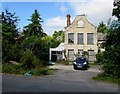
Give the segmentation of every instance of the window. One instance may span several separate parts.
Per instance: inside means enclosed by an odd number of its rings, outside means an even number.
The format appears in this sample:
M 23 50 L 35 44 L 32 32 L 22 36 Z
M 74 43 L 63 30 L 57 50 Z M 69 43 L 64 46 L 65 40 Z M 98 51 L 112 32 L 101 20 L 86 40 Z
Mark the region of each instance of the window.
M 84 49 L 78 49 L 78 55 L 81 56 L 82 56 L 83 50 Z
M 83 21 L 79 21 L 78 23 L 78 27 L 84 27 L 84 25 Z
M 96 61 L 96 56 L 94 50 L 88 50 L 89 57 L 89 61 L 93 61 L 91 62 Z
M 78 44 L 83 44 L 83 33 L 78 33 L 77 36 L 78 40 Z
M 74 33 L 68 33 L 68 43 L 74 43 Z
M 71 61 L 75 60 L 74 59 L 74 49 L 68 49 L 68 59 Z
M 93 41 L 94 40 L 93 37 L 93 33 L 88 33 L 87 36 L 87 44 L 94 44 Z

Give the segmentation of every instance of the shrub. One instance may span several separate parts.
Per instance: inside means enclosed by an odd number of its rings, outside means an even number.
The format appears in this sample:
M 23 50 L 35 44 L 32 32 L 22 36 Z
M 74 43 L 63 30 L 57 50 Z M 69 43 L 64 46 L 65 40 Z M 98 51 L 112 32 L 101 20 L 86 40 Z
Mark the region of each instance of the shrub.
M 48 75 L 48 70 L 44 69 L 40 69 L 36 68 L 38 69 L 32 69 L 31 71 L 32 75 L 38 76 L 43 75 Z
M 15 74 L 23 74 L 25 70 L 22 69 L 21 66 L 17 65 L 9 64 L 10 63 L 6 63 L 2 65 L 2 73 L 6 73 Z
M 33 63 L 32 63 L 34 60 L 33 56 L 34 57 L 31 51 L 27 49 L 23 54 L 20 60 L 21 64 L 22 67 L 26 69 L 29 69 L 34 67 Z
M 25 69 L 29 69 L 37 67 L 43 67 L 47 65 L 47 62 L 44 61 L 39 59 L 34 55 L 33 56 L 32 50 L 31 52 L 28 48 L 23 54 L 20 60 L 21 64 L 21 66 Z
M 96 55 L 96 63 L 103 63 L 103 53 L 101 52 L 97 54 Z

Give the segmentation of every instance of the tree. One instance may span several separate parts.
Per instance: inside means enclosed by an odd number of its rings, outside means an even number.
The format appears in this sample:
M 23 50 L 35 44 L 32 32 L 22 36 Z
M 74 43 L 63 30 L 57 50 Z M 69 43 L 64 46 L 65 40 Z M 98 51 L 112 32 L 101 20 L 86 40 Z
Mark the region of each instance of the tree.
M 64 31 L 62 30 L 58 31 L 54 31 L 53 36 L 52 34 L 53 39 L 56 39 L 60 42 L 64 42 Z
M 112 23 L 111 27 L 108 31 L 106 35 L 106 40 L 103 44 L 103 45 L 105 48 L 105 50 L 102 55 L 102 60 L 100 61 L 104 63 L 104 68 L 103 66 L 104 70 L 104 74 L 110 77 L 118 79 L 120 78 L 120 74 L 119 73 L 120 67 L 119 67 L 120 65 L 119 60 L 120 56 L 119 52 L 120 54 L 120 27 L 119 20 L 120 10 L 119 12 L 120 6 L 120 2 L 119 2 L 116 4 L 117 8 L 115 9 L 113 9 L 113 15 L 114 15 L 119 18 L 118 19 L 117 21 L 114 21 L 114 23 Z
M 7 10 L 6 9 L 4 13 L 3 11 L 1 17 L 2 15 L 2 32 L 3 40 L 5 40 L 9 41 L 9 42 L 14 44 L 15 43 L 15 39 L 14 38 L 18 35 L 18 31 L 17 24 L 19 20 L 18 17 L 15 16 L 15 13 L 11 14 L 13 13 L 11 13 Z
M 119 22 L 120 20 L 120 1 L 116 2 L 114 2 L 114 6 L 117 7 L 113 9 L 113 11 L 112 15 L 117 17 Z
M 99 25 L 97 31 L 98 32 L 102 33 L 106 33 L 107 31 L 107 27 L 103 22 L 103 20 Z
M 15 16 L 15 13 L 12 14 L 12 13 L 7 10 L 6 9 L 4 13 L 3 11 L 1 15 L 2 21 L 2 37 L 3 35 L 2 40 L 2 48 L 3 48 L 2 52 L 2 56 L 3 62 L 8 62 L 10 60 L 18 60 L 18 58 L 16 58 L 12 55 L 16 55 L 14 56 L 19 57 L 19 53 L 16 53 L 15 50 L 18 52 L 20 52 L 16 49 L 18 48 L 16 42 L 15 38 L 18 36 L 18 31 L 17 24 L 19 20 L 18 17 Z
M 25 35 L 26 36 L 30 36 L 34 35 L 40 37 L 42 37 L 46 35 L 47 34 L 43 33 L 43 31 L 42 27 L 41 22 L 43 22 L 42 18 L 40 16 L 39 12 L 36 10 L 35 10 L 31 17 L 32 18 L 27 20 L 32 22 L 26 26 L 25 26 L 23 31 Z

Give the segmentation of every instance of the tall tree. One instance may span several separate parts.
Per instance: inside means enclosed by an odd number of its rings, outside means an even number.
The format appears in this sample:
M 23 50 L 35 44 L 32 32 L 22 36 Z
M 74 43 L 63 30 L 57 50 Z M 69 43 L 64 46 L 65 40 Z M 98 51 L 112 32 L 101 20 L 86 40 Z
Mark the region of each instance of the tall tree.
M 119 22 L 119 18 L 120 13 L 119 8 L 120 10 L 120 3 L 119 1 L 116 5 L 118 10 L 115 11 L 113 8 L 113 16 L 114 14 L 117 18 L 118 16 L 118 19 L 115 23 L 111 23 L 116 25 L 112 25 L 113 27 L 109 29 L 106 35 L 106 40 L 103 44 L 105 48 L 105 52 L 103 53 L 103 57 L 102 61 L 104 64 L 104 72 L 107 76 L 115 78 L 118 78 L 116 79 L 120 78 L 120 74 L 119 73 L 120 67 L 119 67 L 120 65 L 119 60 L 120 56 L 119 52 L 120 54 L 120 24 L 116 24 Z
M 30 36 L 34 35 L 40 37 L 38 36 L 43 36 L 47 34 L 43 33 L 43 31 L 42 27 L 41 22 L 43 22 L 42 18 L 40 16 L 39 12 L 36 10 L 34 10 L 34 13 L 32 15 L 30 19 L 27 20 L 32 22 L 31 23 L 24 27 L 24 33 L 26 36 Z
M 2 49 L 3 47 L 2 54 L 3 63 L 4 61 L 7 62 L 10 60 L 15 60 L 16 59 L 17 60 L 19 53 L 19 51 L 15 48 L 17 47 L 15 43 L 16 43 L 16 39 L 15 41 L 16 36 L 18 36 L 18 31 L 17 24 L 19 20 L 18 17 L 15 16 L 15 13 L 12 14 L 12 13 L 7 10 L 6 9 L 4 13 L 3 11 L 1 16 L 2 20 L 2 37 L 3 35 L 2 40 Z
M 107 31 L 107 27 L 103 22 L 103 20 L 99 25 L 97 31 L 98 32 L 102 33 L 106 33 Z
M 16 42 L 15 41 L 14 37 L 15 38 L 18 34 L 18 31 L 17 24 L 19 20 L 18 17 L 15 16 L 15 13 L 11 14 L 13 13 L 11 13 L 7 10 L 4 11 L 6 12 L 2 12 L 2 32 L 3 40 L 7 40 L 12 43 Z
M 120 1 L 116 2 L 114 2 L 114 7 L 117 7 L 113 9 L 113 11 L 112 15 L 117 17 L 119 22 L 120 20 Z

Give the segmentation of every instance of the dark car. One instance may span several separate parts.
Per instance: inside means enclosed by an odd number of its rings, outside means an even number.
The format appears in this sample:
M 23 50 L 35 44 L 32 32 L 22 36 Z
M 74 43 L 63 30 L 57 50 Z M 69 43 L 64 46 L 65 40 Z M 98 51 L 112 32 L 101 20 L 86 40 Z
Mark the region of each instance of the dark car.
M 89 65 L 88 64 L 88 60 L 86 58 L 82 57 L 77 57 L 79 58 L 76 58 L 75 62 L 73 64 L 73 68 L 76 69 L 85 69 L 86 70 L 87 69 Z

